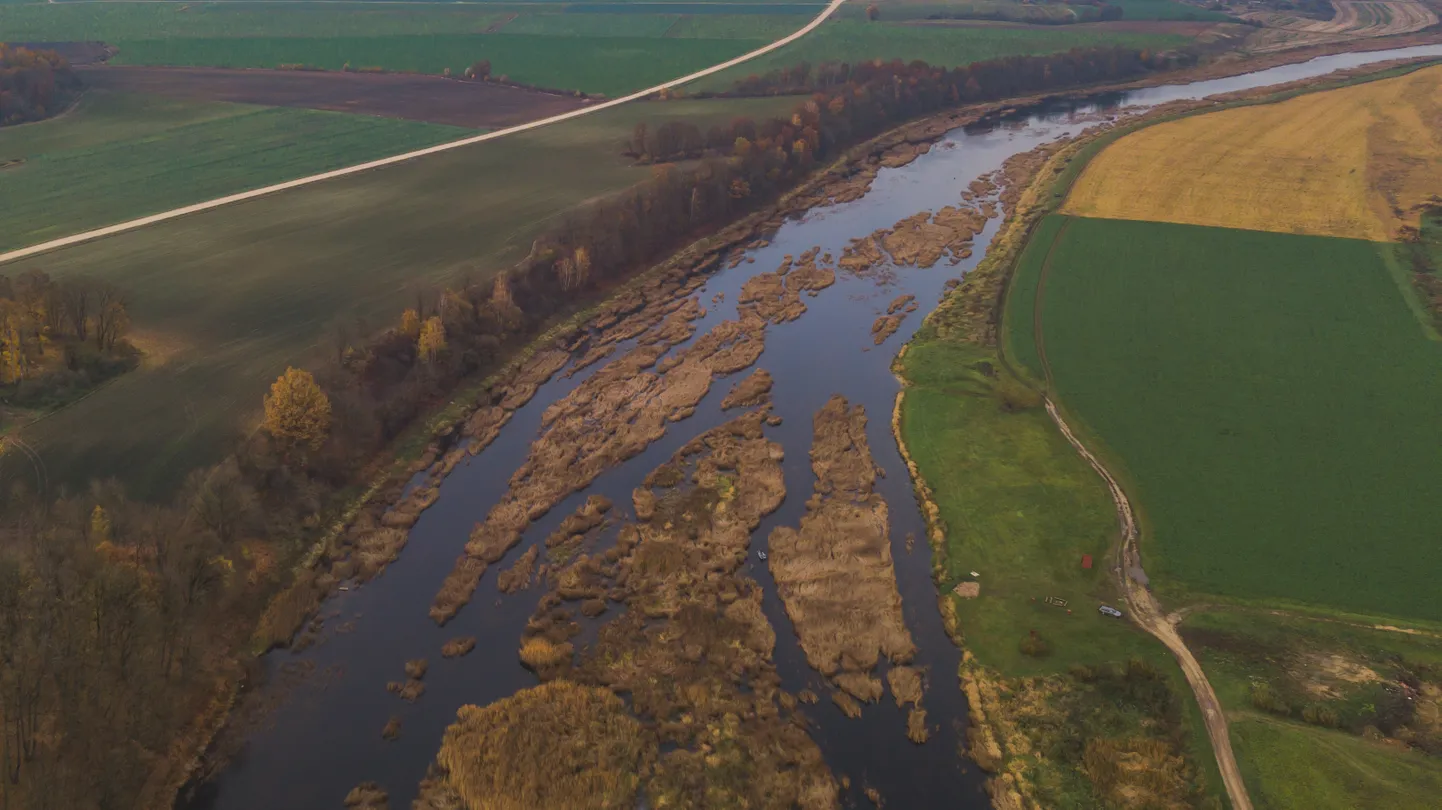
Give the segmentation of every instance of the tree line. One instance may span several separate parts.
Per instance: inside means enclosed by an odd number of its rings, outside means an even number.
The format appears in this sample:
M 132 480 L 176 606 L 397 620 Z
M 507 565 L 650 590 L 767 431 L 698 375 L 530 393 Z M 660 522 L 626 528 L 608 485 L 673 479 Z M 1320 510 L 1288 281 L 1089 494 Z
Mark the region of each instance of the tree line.
M 0 516 L 0 756 L 0 809 L 134 806 L 159 765 L 190 753 L 174 745 L 181 731 L 204 711 L 221 679 L 235 677 L 253 627 L 264 638 L 287 638 L 303 618 L 303 607 L 284 621 L 262 611 L 289 579 L 287 574 L 384 449 L 425 411 L 444 400 L 464 377 L 493 368 L 545 326 L 696 238 L 715 231 L 762 206 L 805 177 L 816 163 L 908 119 L 949 107 L 1098 81 L 1124 79 L 1173 66 L 1184 58 L 1118 49 L 1093 49 L 1046 57 L 1017 57 L 948 70 L 914 62 L 866 63 L 829 69 L 824 89 L 793 68 L 787 82 L 815 87 L 788 117 L 758 121 L 742 118 L 703 133 L 698 126 L 658 127 L 655 147 L 648 129 L 638 142 L 653 157 L 700 153 L 684 165 L 657 164 L 648 180 L 571 212 L 536 240 L 528 258 L 492 278 L 418 293 L 398 322 L 376 334 L 361 324 L 335 328 L 329 359 L 310 371 L 288 369 L 264 396 L 265 422 L 222 466 L 193 473 L 173 504 L 132 503 L 113 482 L 51 501 L 18 489 Z M 95 293 L 62 317 L 65 329 L 84 320 L 87 339 L 95 339 Z M 301 594 L 311 600 L 325 585 Z
M 124 339 L 130 325 L 128 292 L 108 282 L 83 276 L 55 280 L 41 270 L 30 270 L 13 279 L 0 274 L 0 399 L 11 406 L 32 407 L 51 405 L 135 366 L 139 353 Z
M 57 113 L 69 105 L 81 89 L 81 82 L 64 58 L 54 51 L 29 49 L 0 43 L 0 126 L 38 120 Z

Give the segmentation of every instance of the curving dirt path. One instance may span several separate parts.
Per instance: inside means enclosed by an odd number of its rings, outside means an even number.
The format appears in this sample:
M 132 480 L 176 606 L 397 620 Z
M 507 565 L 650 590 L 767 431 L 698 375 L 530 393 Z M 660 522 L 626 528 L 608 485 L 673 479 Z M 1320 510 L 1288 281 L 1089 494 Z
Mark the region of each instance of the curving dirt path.
M 1080 440 L 1071 429 L 1048 394 L 1045 398 L 1045 406 L 1049 416 L 1067 440 L 1104 480 L 1116 505 L 1122 536 L 1114 562 L 1114 570 L 1133 621 L 1164 644 L 1178 661 L 1201 709 L 1212 746 L 1233 810 L 1252 810 L 1252 804 L 1232 749 L 1226 716 L 1214 691 L 1199 663 L 1190 651 L 1150 591 L 1132 579 L 1127 572 L 1141 566 L 1137 541 L 1139 534 L 1133 509 L 1123 489 L 1112 474 Z M 1060 228 L 1050 248 L 1039 277 L 1034 320 L 1038 356 L 1050 390 L 1052 377 L 1041 336 L 1041 303 L 1055 248 L 1066 229 Z
M 495 139 L 576 118 L 641 99 L 664 90 L 676 87 L 739 65 L 794 42 L 814 30 L 835 12 L 847 0 L 830 0 L 827 6 L 805 26 L 790 34 L 758 49 L 694 73 L 606 102 L 472 137 L 332 171 L 326 172 L 203 202 L 73 235 L 0 254 L 0 264 L 57 249 L 148 226 L 190 214 L 197 213 L 299 187 L 345 176 Z

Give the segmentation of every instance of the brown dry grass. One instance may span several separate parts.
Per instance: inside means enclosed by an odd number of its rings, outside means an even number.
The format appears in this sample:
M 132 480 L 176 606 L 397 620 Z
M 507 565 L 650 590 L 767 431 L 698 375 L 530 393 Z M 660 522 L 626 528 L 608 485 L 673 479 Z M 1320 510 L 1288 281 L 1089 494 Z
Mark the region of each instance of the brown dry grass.
M 460 657 L 465 655 L 475 648 L 476 644 L 476 639 L 472 636 L 466 636 L 464 637 L 457 637 L 449 640 L 442 646 L 442 656 L 445 658 L 453 658 Z
M 898 708 L 909 702 L 919 707 L 923 692 L 922 678 L 920 671 L 912 667 L 902 666 L 892 666 L 886 675 Z
M 388 794 L 379 784 L 372 781 L 366 781 L 352 789 L 344 799 L 344 806 L 358 810 L 388 810 Z
M 1151 126 L 1116 141 L 1091 162 L 1074 187 L 1063 210 L 1081 216 L 1154 221 L 1386 241 L 1395 239 L 1402 226 L 1418 226 L 1419 206 L 1442 185 L 1442 67 L 1432 67 L 1402 76 L 1298 97 L 1277 103 L 1231 109 Z
M 582 557 L 555 578 L 526 629 L 522 647 L 545 655 L 571 633 L 562 603 L 580 601 L 584 612 L 586 589 L 599 588 L 627 607 L 600 627 L 595 642 L 579 653 L 574 664 L 555 664 L 541 676 L 609 687 L 628 696 L 632 711 L 668 748 L 644 783 L 649 807 L 690 807 L 706 796 L 705 806 L 833 810 L 837 801 L 835 785 L 814 743 L 791 717 L 770 658 L 776 637 L 761 607 L 761 589 L 742 572 L 751 535 L 763 516 L 778 508 L 785 494 L 781 447 L 763 436 L 764 411 L 752 411 L 692 440 L 652 474 L 633 496 L 641 518 L 620 528 L 615 546 L 602 557 Z
M 769 563 L 782 600 L 810 664 L 851 693 L 869 700 L 870 690 L 849 675 L 869 673 L 883 654 L 895 663 L 905 663 L 914 655 L 915 645 L 905 625 L 891 556 L 886 503 L 873 489 L 877 471 L 865 435 L 866 416 L 861 406 L 849 407 L 845 399 L 836 395 L 816 414 L 811 458 L 817 488 L 798 529 L 779 527 L 771 533 Z
M 499 572 L 497 579 L 497 586 L 499 591 L 504 594 L 512 594 L 531 585 L 536 562 L 539 555 L 539 547 L 534 545 L 514 561 L 513 565 Z
M 623 702 L 607 689 L 582 686 L 566 681 L 553 681 L 523 691 L 485 707 L 463 706 L 455 723 L 447 729 L 437 760 L 445 782 L 462 800 L 468 810 L 629 810 L 635 806 L 637 790 L 656 757 L 656 738 L 631 716 Z
M 405 664 L 405 672 L 408 678 L 418 680 L 423 679 L 428 671 L 428 661 L 425 659 L 414 659 Z
M 760 404 L 768 400 L 769 394 L 773 386 L 773 377 L 764 369 L 757 369 L 737 383 L 722 401 L 721 406 L 723 410 L 739 407 L 749 407 Z
M 925 743 L 929 738 L 930 732 L 926 722 L 927 712 L 919 707 L 914 707 L 909 710 L 907 718 L 907 736 L 913 743 L 920 744 Z

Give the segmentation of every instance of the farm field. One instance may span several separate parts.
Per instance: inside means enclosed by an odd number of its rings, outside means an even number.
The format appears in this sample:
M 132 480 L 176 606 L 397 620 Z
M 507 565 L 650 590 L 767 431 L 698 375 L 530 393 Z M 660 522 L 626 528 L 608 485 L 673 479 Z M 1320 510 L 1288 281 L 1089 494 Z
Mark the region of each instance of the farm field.
M 288 363 L 302 366 L 313 353 L 334 351 L 330 336 L 337 325 L 378 324 L 396 317 L 409 285 L 431 285 L 469 274 L 473 279 L 509 265 L 526 254 L 536 231 L 580 202 L 628 186 L 651 170 L 631 166 L 618 153 L 637 120 L 727 120 L 740 113 L 761 117 L 792 106 L 793 99 L 703 101 L 627 106 L 529 133 L 239 204 L 7 264 L 3 271 L 12 276 L 33 268 L 59 275 L 83 273 L 113 281 L 132 291 L 133 341 L 148 353 L 143 365 L 92 396 L 25 429 L 22 436 L 44 456 L 50 481 L 81 487 L 88 478 L 124 474 L 134 496 L 163 491 L 188 470 L 217 459 L 254 422 L 266 386 Z
M 1356 612 L 1428 619 L 1442 619 L 1442 595 L 1432 584 L 1432 573 L 1442 567 L 1442 551 L 1433 540 L 1442 528 L 1442 504 L 1424 494 L 1442 462 L 1433 452 L 1442 432 L 1429 404 L 1442 394 L 1442 344 L 1432 340 L 1406 299 L 1410 288 L 1389 265 L 1390 247 L 1365 241 L 1130 221 L 1071 218 L 1057 229 L 1040 317 L 1056 393 L 1063 404 L 1094 432 L 1127 481 L 1145 517 L 1143 555 L 1157 588 L 1171 601 L 1197 593 L 1320 604 Z
M 738 67 L 704 79 L 692 85 L 698 89 L 723 90 L 746 76 L 791 66 L 803 61 L 814 64 L 827 61 L 855 62 L 872 59 L 913 61 L 919 59 L 934 65 L 951 67 L 1005 56 L 1053 53 L 1077 47 L 1116 46 L 1163 48 L 1179 47 L 1190 41 L 1177 35 L 1088 30 L 1080 26 L 988 27 L 957 27 L 872 23 L 850 20 L 835 20 L 826 22 L 806 38 Z
M 1435 635 L 1389 632 L 1332 620 L 1273 615 L 1264 611 L 1220 611 L 1189 613 L 1180 628 L 1185 640 L 1202 662 L 1227 711 L 1235 716 L 1232 738 L 1256 806 L 1274 809 L 1431 807 L 1442 784 L 1442 760 L 1404 748 L 1409 743 L 1424 750 L 1442 745 L 1442 639 Z
M 1148 127 L 1130 135 L 1098 156 L 1085 170 L 1068 199 L 1064 211 L 1084 216 L 1157 221 L 1388 241 L 1396 237 L 1399 227 L 1418 225 L 1418 206 L 1442 187 L 1442 134 L 1434 123 L 1442 116 L 1442 65 L 1392 78 L 1321 93 L 1306 94 L 1280 103 L 1237 108 Z
M 246 105 L 172 100 L 149 96 L 90 90 L 73 111 L 55 119 L 0 130 L 0 163 L 7 164 L 0 187 L 0 207 L 7 212 L 0 224 L 0 250 L 8 250 L 191 203 L 471 135 L 475 130 L 374 117 Z
M 1013 22 L 1033 22 L 1070 23 L 1088 11 L 1094 16 L 1096 11 L 1056 4 L 1024 4 L 1007 0 L 882 0 L 877 3 L 882 21 L 941 19 L 1003 20 Z M 1125 20 L 1176 20 L 1221 21 L 1228 19 L 1226 14 L 1171 0 L 1109 0 L 1109 4 L 1122 7 Z M 844 8 L 845 17 L 859 19 L 864 17 L 865 7 Z
M 595 6 L 414 3 L 229 3 L 178 3 L 50 4 L 0 7 L 0 30 L 8 41 L 103 41 L 118 48 L 115 64 L 274 68 L 283 65 L 307 65 L 336 71 L 347 65 L 424 73 L 460 72 L 478 60 L 490 59 L 495 73 L 526 84 L 615 95 L 659 82 L 744 53 L 799 28 L 824 5 L 694 6 L 699 10 L 722 9 L 730 14 L 680 13 L 690 6 L 599 4 Z
M 448 81 L 439 77 L 408 74 L 363 74 L 339 72 L 240 70 L 208 68 L 162 68 L 94 66 L 78 69 L 87 86 L 104 90 L 185 100 L 216 101 L 327 110 L 477 128 L 501 128 L 565 112 L 585 105 L 584 99 L 484 82 Z
M 458 73 L 481 59 L 490 60 L 494 75 L 536 86 L 617 96 L 675 78 L 751 51 L 766 43 L 762 40 L 641 37 L 590 37 L 488 34 L 423 36 L 300 38 L 296 37 L 144 40 L 124 42 L 112 63 L 130 65 L 210 66 L 240 68 L 301 64 L 336 71 L 349 64 L 358 69 L 376 67 L 391 70 L 439 74 L 448 69 Z

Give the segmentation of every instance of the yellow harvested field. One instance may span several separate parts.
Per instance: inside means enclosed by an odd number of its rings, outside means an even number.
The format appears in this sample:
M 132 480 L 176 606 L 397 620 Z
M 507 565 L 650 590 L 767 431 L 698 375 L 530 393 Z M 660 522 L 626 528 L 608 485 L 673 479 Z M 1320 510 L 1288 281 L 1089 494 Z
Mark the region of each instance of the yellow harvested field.
M 1152 126 L 1121 138 L 1098 155 L 1081 175 L 1063 209 L 1068 213 L 1093 217 L 1152 221 L 1386 241 L 1397 239 L 1400 227 L 1418 225 L 1419 205 L 1442 190 L 1442 67 L 1432 67 L 1399 77 L 1294 98 L 1283 102 L 1221 111 Z

